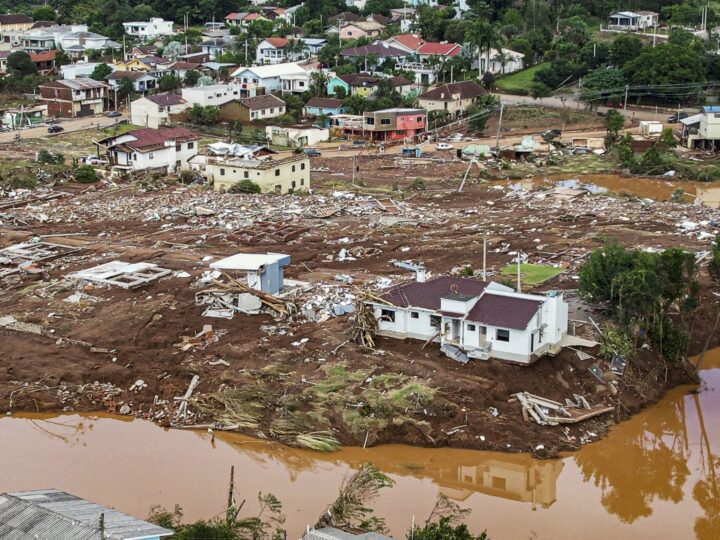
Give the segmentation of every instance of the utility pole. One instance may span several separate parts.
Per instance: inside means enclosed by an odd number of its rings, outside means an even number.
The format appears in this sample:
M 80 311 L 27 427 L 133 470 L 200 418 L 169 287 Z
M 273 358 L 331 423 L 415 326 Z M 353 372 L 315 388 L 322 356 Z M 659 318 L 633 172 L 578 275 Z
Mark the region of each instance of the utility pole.
M 100 540 L 105 540 L 105 528 L 104 517 L 104 513 L 101 513 L 100 516 L 99 520 L 99 524 Z
M 451 74 L 451 84 L 455 83 L 454 82 L 454 74 L 453 76 L 454 69 L 454 65 L 451 65 L 450 76 Z
M 353 154 L 352 159 L 352 183 L 353 187 L 355 185 L 356 175 L 356 155 Z
M 482 277 L 483 281 L 487 281 L 487 274 L 486 270 L 487 266 L 487 234 L 484 234 L 483 241 L 483 264 Z
M 501 99 L 500 106 L 500 113 L 496 137 L 496 148 L 499 152 L 499 141 L 502 125 L 503 114 L 504 108 L 504 104 L 502 100 Z
M 520 293 L 522 292 L 521 287 L 521 253 L 518 249 L 517 256 L 517 292 Z
M 628 95 L 629 85 L 626 85 L 625 88 L 625 93 L 623 109 L 623 113 L 625 113 L 627 106 Z
M 228 516 L 230 511 L 234 504 L 234 464 L 231 468 L 229 487 L 228 494 L 228 500 L 227 504 Z

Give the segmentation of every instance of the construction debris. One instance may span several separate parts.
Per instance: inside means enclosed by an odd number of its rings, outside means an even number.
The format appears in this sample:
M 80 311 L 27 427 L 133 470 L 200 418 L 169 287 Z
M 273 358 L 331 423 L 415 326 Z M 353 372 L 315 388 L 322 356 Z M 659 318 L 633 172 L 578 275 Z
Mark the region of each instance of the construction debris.
M 169 275 L 173 272 L 167 269 L 161 268 L 154 264 L 146 263 L 128 263 L 120 261 L 113 261 L 101 265 L 76 272 L 70 273 L 67 277 L 84 281 L 96 284 L 120 287 L 126 289 L 132 289 L 147 285 L 164 277 Z
M 525 392 L 513 394 L 512 402 L 516 400 L 521 404 L 523 416 L 526 420 L 529 415 L 537 424 L 554 426 L 560 424 L 577 423 L 614 410 L 614 407 L 600 405 L 591 407 L 584 397 L 574 394 L 575 402 L 567 400 L 565 405 L 555 401 Z

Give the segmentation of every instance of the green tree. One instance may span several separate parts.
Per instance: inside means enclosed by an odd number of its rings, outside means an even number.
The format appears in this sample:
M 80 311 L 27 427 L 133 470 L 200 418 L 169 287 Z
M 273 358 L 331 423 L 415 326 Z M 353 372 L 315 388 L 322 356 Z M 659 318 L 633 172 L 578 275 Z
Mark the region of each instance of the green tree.
M 580 98 L 583 100 L 593 102 L 598 104 L 604 102 L 617 99 L 624 95 L 624 88 L 626 81 L 624 73 L 621 69 L 601 67 L 591 72 L 583 78 L 583 84 L 581 89 Z
M 179 88 L 182 84 L 182 79 L 174 75 L 170 74 L 162 75 L 158 80 L 158 88 L 160 92 L 167 92 L 175 90 Z
M 73 175 L 76 181 L 80 183 L 94 183 L 99 181 L 100 179 L 93 167 L 89 165 L 81 165 L 75 169 Z
M 536 81 L 532 83 L 530 90 L 530 95 L 535 99 L 541 99 L 550 96 L 552 92 L 550 87 L 543 83 Z
M 605 120 L 606 134 L 606 145 L 610 146 L 616 143 L 618 139 L 620 130 L 624 127 L 624 117 L 621 113 L 614 109 L 610 109 L 607 113 Z
M 469 530 L 465 524 L 452 525 L 450 517 L 444 516 L 437 522 L 429 523 L 420 528 L 416 528 L 412 533 L 407 535 L 407 539 L 420 540 L 489 540 L 486 531 L 477 536 L 473 535 Z
M 233 185 L 229 188 L 228 192 L 234 194 L 261 194 L 261 187 L 256 183 L 249 179 L 245 179 L 240 181 Z
M 31 15 L 34 21 L 55 21 L 57 15 L 55 11 L 51 6 L 47 5 L 43 5 L 33 9 L 33 10 Z
M 134 93 L 134 85 L 131 79 L 127 77 L 122 77 L 118 83 L 118 98 L 123 99 Z
M 97 81 L 105 81 L 106 77 L 112 73 L 113 71 L 112 67 L 105 63 L 101 63 L 96 66 L 95 67 L 90 75 L 90 78 Z
M 628 80 L 635 85 L 660 85 L 698 83 L 704 82 L 706 78 L 705 74 L 706 62 L 704 56 L 690 49 L 670 44 L 665 44 L 654 47 L 646 47 L 633 59 L 626 63 L 623 69 Z
M 637 57 L 643 48 L 643 44 L 640 38 L 631 34 L 622 34 L 614 39 L 610 47 L 610 63 L 615 67 L 621 69 L 630 61 Z
M 492 49 L 497 49 L 501 48 L 502 41 L 496 25 L 490 23 L 485 20 L 476 20 L 467 30 L 465 40 L 477 48 L 478 56 L 478 68 L 479 72 L 478 77 L 481 78 L 484 71 L 490 70 L 490 54 Z M 485 54 L 485 69 L 483 72 L 482 54 Z
M 57 52 L 55 58 L 55 65 L 58 67 L 71 64 L 72 60 L 66 52 L 61 50 Z
M 708 264 L 708 270 L 711 277 L 716 283 L 716 284 L 720 285 L 720 234 L 718 234 L 712 246 L 711 258 Z
M 7 58 L 7 66 L 6 68 L 7 74 L 13 77 L 23 77 L 29 75 L 33 75 L 37 74 L 37 70 L 36 66 L 32 61 L 29 54 L 24 51 L 17 51 L 10 54 Z
M 201 76 L 200 72 L 196 70 L 188 70 L 185 74 L 183 79 L 183 83 L 187 86 L 192 87 L 196 85 Z

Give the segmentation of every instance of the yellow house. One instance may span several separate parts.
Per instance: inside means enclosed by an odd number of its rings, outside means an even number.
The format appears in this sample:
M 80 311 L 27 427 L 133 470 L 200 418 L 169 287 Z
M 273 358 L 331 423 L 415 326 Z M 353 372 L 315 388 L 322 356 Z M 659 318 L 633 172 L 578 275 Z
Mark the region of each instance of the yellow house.
M 31 29 L 34 23 L 32 18 L 24 14 L 12 13 L 10 14 L 0 14 L 0 35 L 10 32 L 24 32 Z
M 144 63 L 138 59 L 133 59 L 126 61 L 113 61 L 117 71 L 137 71 L 150 72 L 152 68 L 150 65 Z
M 284 194 L 289 193 L 307 192 L 310 187 L 310 161 L 307 155 L 299 154 L 284 159 L 276 160 L 269 159 L 263 160 L 233 159 L 208 163 L 207 172 L 214 185 L 215 191 L 227 191 L 230 187 L 243 180 L 250 180 L 260 186 L 262 193 Z

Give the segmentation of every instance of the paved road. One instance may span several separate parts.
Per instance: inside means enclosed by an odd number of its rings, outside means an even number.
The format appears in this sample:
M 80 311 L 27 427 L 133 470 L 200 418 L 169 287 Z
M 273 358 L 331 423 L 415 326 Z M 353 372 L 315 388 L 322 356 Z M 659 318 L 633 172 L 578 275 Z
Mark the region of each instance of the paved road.
M 103 115 L 99 116 L 70 119 L 65 119 L 55 122 L 64 128 L 64 132 L 72 132 L 99 127 L 106 127 L 115 124 L 124 119 L 124 117 L 109 118 Z M 35 139 L 49 137 L 54 135 L 49 133 L 47 126 L 25 129 L 17 131 L 0 132 L 0 143 L 8 142 L 12 142 L 18 132 L 23 139 Z

